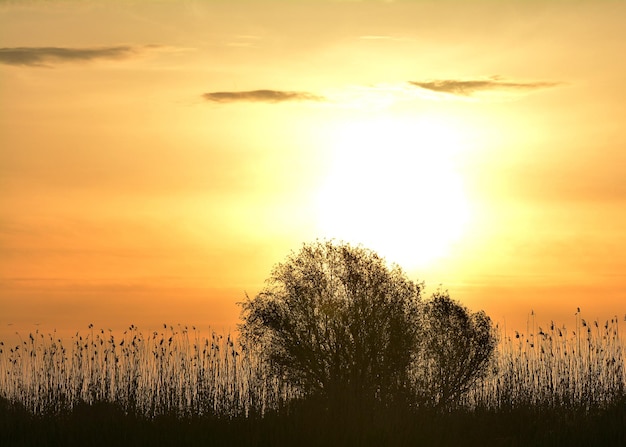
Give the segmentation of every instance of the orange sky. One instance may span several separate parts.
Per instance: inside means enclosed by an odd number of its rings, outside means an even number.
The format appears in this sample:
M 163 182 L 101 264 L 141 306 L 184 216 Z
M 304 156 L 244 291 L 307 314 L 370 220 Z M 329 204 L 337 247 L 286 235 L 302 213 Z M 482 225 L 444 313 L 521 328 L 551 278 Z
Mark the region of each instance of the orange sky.
M 305 242 L 329 236 L 365 245 L 404 267 L 413 278 L 426 281 L 429 292 L 441 284 L 471 309 L 484 309 L 497 321 L 521 328 L 532 308 L 539 323 L 553 319 L 569 324 L 578 306 L 589 319 L 626 315 L 626 126 L 626 61 L 626 3 L 614 1 L 473 2 L 373 1 L 90 1 L 0 1 L 0 338 L 35 329 L 74 332 L 88 326 L 120 328 L 133 324 L 149 329 L 164 322 L 234 330 L 239 318 L 236 302 L 259 291 L 272 266 Z

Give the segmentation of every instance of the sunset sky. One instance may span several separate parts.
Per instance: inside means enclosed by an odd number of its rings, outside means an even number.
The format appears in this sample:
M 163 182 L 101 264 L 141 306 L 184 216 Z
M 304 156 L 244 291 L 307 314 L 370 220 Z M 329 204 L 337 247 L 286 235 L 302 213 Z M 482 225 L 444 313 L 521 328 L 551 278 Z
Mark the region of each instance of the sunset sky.
M 94 326 L 118 329 L 134 324 L 149 330 L 165 322 L 235 331 L 239 313 L 236 303 L 259 292 L 272 267 L 304 243 L 327 237 L 364 245 L 405 268 L 411 278 L 426 282 L 428 294 L 440 285 L 473 310 L 483 309 L 497 322 L 524 329 L 531 309 L 539 323 L 554 321 L 570 324 L 578 306 L 589 319 L 625 318 L 626 303 L 626 2 L 614 1 L 183 1 L 0 1 L 0 338 L 37 329 L 71 333 Z

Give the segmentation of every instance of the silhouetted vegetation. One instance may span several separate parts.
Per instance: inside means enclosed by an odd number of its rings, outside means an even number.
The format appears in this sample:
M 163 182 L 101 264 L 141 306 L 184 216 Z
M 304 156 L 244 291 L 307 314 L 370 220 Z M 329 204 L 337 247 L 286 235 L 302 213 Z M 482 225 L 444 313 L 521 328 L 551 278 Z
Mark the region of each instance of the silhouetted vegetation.
M 246 345 L 255 349 L 271 369 L 270 374 L 280 377 L 296 388 L 303 396 L 322 399 L 330 405 L 359 409 L 375 406 L 399 399 L 407 393 L 409 368 L 415 356 L 420 323 L 419 312 L 421 286 L 409 280 L 399 267 L 389 269 L 383 259 L 371 251 L 345 244 L 341 245 L 326 242 L 305 245 L 301 251 L 275 267 L 265 289 L 253 299 L 243 303 L 241 334 Z
M 578 312 L 574 330 L 553 324 L 525 334 L 507 334 L 494 327 L 484 312 L 472 312 L 440 290 L 429 298 L 422 298 L 423 287 L 370 251 L 348 245 L 325 242 L 306 245 L 274 268 L 265 289 L 242 305 L 241 340 L 216 334 L 204 337 L 194 328 L 166 326 L 160 331 L 145 334 L 133 325 L 120 337 L 93 327 L 65 342 L 52 334 L 33 333 L 15 346 L 0 345 L 0 445 L 14 446 L 77 445 L 463 445 L 626 445 L 626 374 L 624 348 L 617 317 L 604 323 L 584 320 Z
M 496 336 L 489 317 L 483 312 L 470 313 L 465 307 L 452 300 L 448 294 L 437 291 L 431 300 L 424 305 L 420 320 L 419 347 L 416 351 L 418 356 L 414 364 L 413 376 L 415 381 L 414 388 L 418 396 L 418 402 L 446 408 L 458 405 L 460 399 L 469 392 L 477 380 L 486 376 L 496 345 Z

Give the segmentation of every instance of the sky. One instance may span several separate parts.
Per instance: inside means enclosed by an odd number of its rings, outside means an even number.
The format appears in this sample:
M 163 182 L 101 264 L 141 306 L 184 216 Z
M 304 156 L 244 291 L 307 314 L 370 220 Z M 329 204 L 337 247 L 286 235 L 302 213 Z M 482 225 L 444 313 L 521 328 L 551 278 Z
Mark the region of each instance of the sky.
M 472 310 L 484 310 L 503 327 L 524 329 L 532 311 L 538 323 L 573 323 L 578 307 L 587 319 L 626 318 L 626 90 L 623 85 L 626 74 L 626 2 L 620 1 L 168 1 L 5 1 L 0 1 L 0 339 L 35 330 L 68 334 L 94 326 L 121 330 L 131 324 L 150 330 L 166 322 L 236 332 L 240 302 L 260 291 L 273 266 L 305 243 L 327 238 L 359 244 L 402 266 L 411 278 L 426 283 L 426 295 L 441 287 Z

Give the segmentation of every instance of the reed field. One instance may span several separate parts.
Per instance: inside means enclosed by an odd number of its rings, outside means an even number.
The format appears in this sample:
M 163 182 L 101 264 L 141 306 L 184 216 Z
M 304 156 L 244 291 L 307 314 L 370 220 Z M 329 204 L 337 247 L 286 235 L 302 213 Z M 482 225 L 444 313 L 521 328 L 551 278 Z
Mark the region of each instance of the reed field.
M 126 411 L 150 418 L 162 415 L 174 415 L 180 417 L 211 415 L 229 418 L 264 412 L 268 407 L 275 408 L 292 396 L 287 386 L 266 375 L 255 357 L 247 354 L 230 336 L 212 333 L 210 338 L 200 337 L 195 328 L 165 326 L 163 331 L 144 334 L 132 325 L 119 340 L 104 330 L 92 330 L 83 335 L 77 333 L 68 344 L 50 334 L 32 333 L 22 343 L 12 347 L 2 346 L 0 356 L 0 396 L 12 402 L 20 404 L 35 414 L 62 413 L 82 403 L 91 404 L 102 402 L 117 404 Z
M 204 418 L 229 423 L 236 421 L 272 419 L 280 418 L 302 397 L 297 389 L 268 374 L 258 355 L 243 349 L 232 336 L 216 334 L 202 337 L 196 328 L 164 325 L 161 331 L 145 333 L 132 325 L 117 339 L 110 331 L 90 327 L 83 333 L 77 333 L 70 341 L 58 339 L 54 334 L 31 333 L 13 347 L 3 343 L 0 347 L 0 395 L 6 411 L 17 408 L 29 417 L 58 418 L 78 410 L 108 403 L 122 414 L 148 421 L 166 417 L 175 420 L 196 420 Z M 578 314 L 575 327 L 569 328 L 551 323 L 545 327 L 536 325 L 532 315 L 527 333 L 507 333 L 499 329 L 498 349 L 487 376 L 479 380 L 463 395 L 454 408 L 432 409 L 416 401 L 410 417 L 424 421 L 441 412 L 460 415 L 459 419 L 483 418 L 484 423 L 490 418 L 513 414 L 576 415 L 578 422 L 610 411 L 617 439 L 623 440 L 626 421 L 626 348 L 618 317 L 605 322 L 585 320 Z M 518 445 L 504 434 L 496 445 Z M 444 441 L 432 445 L 449 445 Z
M 538 406 L 557 410 L 571 408 L 587 410 L 605 408 L 624 399 L 626 390 L 625 343 L 620 334 L 620 320 L 616 317 L 604 322 L 587 321 L 577 314 L 576 327 L 571 329 L 551 323 L 546 327 L 535 327 L 534 317 L 528 333 L 501 334 L 493 372 L 486 378 L 477 384 L 466 397 L 466 404 L 497 410 Z

